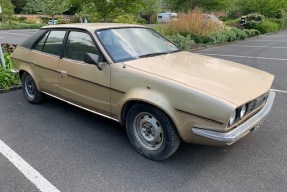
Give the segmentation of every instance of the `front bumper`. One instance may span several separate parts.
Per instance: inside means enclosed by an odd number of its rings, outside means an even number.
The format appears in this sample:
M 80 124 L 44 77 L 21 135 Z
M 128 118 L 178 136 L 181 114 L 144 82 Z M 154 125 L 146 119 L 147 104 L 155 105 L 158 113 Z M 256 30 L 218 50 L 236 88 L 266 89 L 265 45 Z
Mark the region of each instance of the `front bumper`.
M 193 133 L 200 136 L 213 140 L 225 143 L 233 143 L 235 142 L 250 132 L 250 131 L 261 123 L 271 110 L 275 96 L 275 92 L 274 91 L 270 91 L 268 98 L 265 104 L 260 111 L 243 123 L 234 129 L 230 131 L 225 133 L 207 130 L 200 128 L 192 128 Z

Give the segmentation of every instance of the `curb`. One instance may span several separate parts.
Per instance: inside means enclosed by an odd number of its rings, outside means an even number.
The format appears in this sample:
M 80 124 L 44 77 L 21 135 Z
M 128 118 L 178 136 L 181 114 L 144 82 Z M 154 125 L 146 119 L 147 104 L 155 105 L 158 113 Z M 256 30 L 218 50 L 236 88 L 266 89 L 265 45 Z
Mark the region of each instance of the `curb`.
M 0 94 L 4 93 L 8 93 L 9 92 L 18 90 L 22 88 L 22 86 L 20 85 L 12 87 L 8 90 L 4 89 L 0 89 Z

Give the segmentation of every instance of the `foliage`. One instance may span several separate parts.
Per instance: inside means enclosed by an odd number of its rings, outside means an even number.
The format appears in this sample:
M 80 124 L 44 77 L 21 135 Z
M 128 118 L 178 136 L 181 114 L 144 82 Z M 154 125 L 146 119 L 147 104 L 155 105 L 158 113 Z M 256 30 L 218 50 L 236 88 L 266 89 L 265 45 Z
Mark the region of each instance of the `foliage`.
M 248 21 L 246 25 L 246 29 L 255 29 L 259 31 L 260 31 L 261 34 L 263 34 L 271 32 L 275 32 L 279 30 L 280 30 L 280 25 L 276 23 L 269 20 L 267 20 L 260 22 Z
M 247 35 L 244 31 L 237 28 L 233 28 L 229 29 L 236 33 L 236 38 L 239 39 L 244 39 L 248 36 Z
M 284 9 L 286 10 L 287 7 L 286 0 L 235 0 L 235 5 L 242 13 L 244 15 L 254 12 L 257 12 L 268 17 L 272 17 L 273 15 L 277 10 Z
M 255 29 L 250 29 L 250 32 L 252 37 L 257 36 L 261 35 L 260 34 L 260 31 L 259 31 Z
M 1 0 L 0 3 L 2 9 L 2 13 L 0 14 L 2 22 L 3 21 L 10 17 L 13 13 L 14 14 L 13 6 L 10 0 Z
M 14 9 L 15 14 L 20 14 L 23 10 L 23 9 L 25 6 L 27 2 L 26 0 L 11 0 L 12 5 L 13 3 Z
M 41 13 L 51 15 L 53 19 L 56 14 L 61 14 L 67 10 L 68 10 L 69 6 L 69 5 L 67 0 L 28 0 L 28 1 L 25 7 L 24 6 L 24 11 L 26 11 L 28 13 Z
M 162 26 L 163 34 L 170 35 L 178 33 L 184 36 L 188 34 L 192 36 L 197 36 L 201 37 L 204 36 L 209 36 L 222 30 L 222 26 L 218 23 L 213 21 L 214 20 L 206 20 L 204 16 L 200 10 L 198 9 L 193 10 L 195 11 L 190 12 L 187 14 L 182 13 L 178 14 L 178 21 L 168 23 Z
M 286 28 L 287 24 L 287 17 L 283 17 L 285 18 L 276 19 L 278 18 L 271 18 L 268 20 L 274 23 L 277 23 L 279 26 L 279 30 Z
M 252 37 L 251 31 L 248 29 L 244 29 L 245 34 L 246 32 L 247 37 Z
M 165 37 L 177 45 L 180 49 L 185 50 L 190 50 L 192 49 L 192 45 L 196 44 L 195 43 L 195 41 L 191 39 L 191 37 L 192 36 L 188 35 L 186 37 L 181 35 L 178 33 L 174 35 L 169 35 Z
M 162 3 L 162 0 L 140 0 L 142 1 L 142 5 L 141 14 L 146 16 L 148 19 L 149 23 L 152 23 L 152 18 L 156 18 L 157 14 L 158 13 L 160 12 Z
M 11 44 L 2 44 L 3 48 L 4 57 L 6 65 L 6 68 L 2 68 L 0 64 L 0 89 L 4 89 L 8 91 L 12 87 L 20 84 L 20 81 L 19 76 L 12 71 L 13 67 L 12 61 L 10 56 L 12 51 L 16 48 L 16 46 Z
M 166 7 L 166 9 L 171 10 L 177 12 L 187 12 L 190 10 L 192 10 L 197 7 L 201 7 L 202 8 L 206 11 L 211 11 L 224 10 L 232 6 L 232 1 L 230 0 L 187 0 L 163 0 L 164 4 Z
M 247 21 L 252 21 L 259 22 L 264 21 L 264 17 L 265 19 L 264 15 L 256 13 L 253 13 L 246 15 Z
M 93 19 L 94 20 L 107 22 L 109 19 L 113 19 L 120 15 L 124 13 L 128 13 L 133 12 L 137 10 L 139 10 L 140 6 L 139 7 L 139 2 L 132 0 L 108 0 L 110 1 L 102 0 L 88 0 L 88 2 L 84 5 L 83 10 L 84 14 L 90 14 Z
M 0 24 L 0 29 L 38 29 L 43 26 L 45 25 L 41 24 L 34 24 L 20 23 L 13 21 L 10 21 Z
M 226 41 L 229 42 L 237 40 L 237 36 L 236 32 L 235 32 L 232 30 L 227 30 L 225 31 L 226 37 Z
M 240 28 L 241 27 L 240 22 L 240 18 L 236 18 L 238 19 L 231 19 L 224 22 L 225 25 L 227 26 Z
M 115 23 L 126 23 L 135 24 L 137 23 L 134 18 L 133 15 L 128 14 L 125 14 L 117 16 L 114 20 L 113 18 L 113 22 Z
M 10 54 L 16 49 L 17 45 L 15 44 L 3 43 L 1 44 L 3 53 L 6 54 L 4 53 Z

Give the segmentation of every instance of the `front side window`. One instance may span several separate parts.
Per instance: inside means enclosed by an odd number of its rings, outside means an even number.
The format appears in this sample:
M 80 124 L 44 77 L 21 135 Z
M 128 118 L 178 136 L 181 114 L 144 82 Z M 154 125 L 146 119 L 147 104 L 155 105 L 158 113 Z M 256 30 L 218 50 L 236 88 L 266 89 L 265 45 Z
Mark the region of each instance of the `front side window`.
M 121 28 L 117 29 L 107 29 L 95 32 L 97 36 L 106 50 L 113 60 L 115 62 L 120 62 L 132 60 L 141 58 L 145 57 L 149 57 L 163 54 L 167 54 L 179 50 L 176 46 L 160 35 L 154 31 L 150 29 L 144 28 Z
M 60 55 L 60 53 L 63 41 L 66 31 L 51 31 L 45 43 L 42 51 L 46 53 L 52 54 L 58 56 Z
M 99 55 L 99 60 L 100 62 L 103 60 L 98 50 L 89 34 L 88 34 L 84 32 L 72 31 L 71 33 L 70 31 L 67 41 L 67 43 L 65 51 L 65 58 L 67 58 L 80 61 L 84 61 L 85 54 L 87 53 L 91 53 Z

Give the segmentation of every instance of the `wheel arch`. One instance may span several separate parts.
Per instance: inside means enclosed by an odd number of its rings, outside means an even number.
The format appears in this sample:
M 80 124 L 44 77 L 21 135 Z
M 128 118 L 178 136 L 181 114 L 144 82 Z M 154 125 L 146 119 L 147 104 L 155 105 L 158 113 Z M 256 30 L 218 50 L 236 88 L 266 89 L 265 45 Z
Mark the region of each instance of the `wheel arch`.
M 120 123 L 123 125 L 125 125 L 126 122 L 126 118 L 129 111 L 133 106 L 139 104 L 143 104 L 151 106 L 156 108 L 160 110 L 168 116 L 173 124 L 174 124 L 176 128 L 178 133 L 180 133 L 178 129 L 177 125 L 174 119 L 174 117 L 171 111 L 172 109 L 166 105 L 164 105 L 165 107 L 156 103 L 145 100 L 136 99 L 132 99 L 127 101 L 126 101 L 123 106 L 121 110 L 120 119 Z
M 40 90 L 39 87 L 38 82 L 37 82 L 35 77 L 32 72 L 31 74 L 29 71 L 30 70 L 21 69 L 21 71 L 20 69 L 18 73 L 19 73 L 20 80 L 22 81 L 23 74 L 26 73 L 30 75 L 34 81 L 34 83 L 35 83 L 38 90 Z

